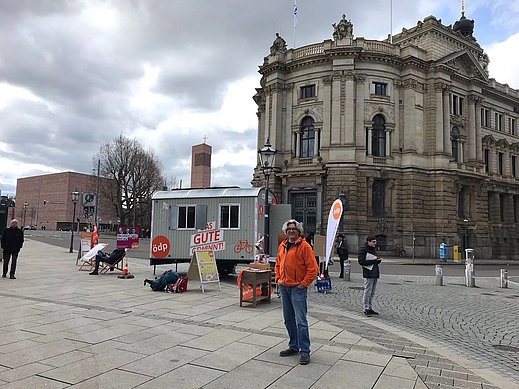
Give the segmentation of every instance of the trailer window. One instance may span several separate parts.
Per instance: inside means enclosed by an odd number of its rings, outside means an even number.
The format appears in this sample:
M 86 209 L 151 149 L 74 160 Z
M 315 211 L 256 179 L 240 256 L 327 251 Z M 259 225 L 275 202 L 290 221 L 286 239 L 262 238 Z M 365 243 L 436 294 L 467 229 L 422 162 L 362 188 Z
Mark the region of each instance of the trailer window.
M 179 229 L 186 228 L 195 228 L 195 206 L 179 206 L 178 209 L 178 227 Z
M 235 205 L 228 204 L 230 205 L 220 205 L 220 228 L 232 228 L 239 229 L 239 204 Z

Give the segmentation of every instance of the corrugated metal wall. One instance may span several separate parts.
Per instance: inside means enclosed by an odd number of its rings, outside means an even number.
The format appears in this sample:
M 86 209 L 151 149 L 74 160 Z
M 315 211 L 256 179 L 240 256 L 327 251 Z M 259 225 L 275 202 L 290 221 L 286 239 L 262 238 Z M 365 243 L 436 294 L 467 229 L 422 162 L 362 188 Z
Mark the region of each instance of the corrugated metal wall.
M 194 205 L 207 205 L 207 222 L 214 222 L 218 230 L 220 226 L 220 204 L 240 204 L 240 229 L 222 229 L 225 246 L 225 250 L 215 252 L 216 259 L 229 259 L 233 260 L 244 259 L 254 260 L 255 249 L 248 253 L 255 243 L 255 217 L 257 213 L 257 197 L 218 197 L 214 198 L 155 199 L 153 206 L 154 210 L 153 221 L 153 237 L 164 236 L 169 240 L 170 246 L 169 254 L 165 258 L 178 259 L 185 259 L 190 258 L 190 248 L 191 236 L 197 233 L 196 229 L 170 230 L 171 206 Z M 263 233 L 263 219 L 256 223 L 258 234 Z

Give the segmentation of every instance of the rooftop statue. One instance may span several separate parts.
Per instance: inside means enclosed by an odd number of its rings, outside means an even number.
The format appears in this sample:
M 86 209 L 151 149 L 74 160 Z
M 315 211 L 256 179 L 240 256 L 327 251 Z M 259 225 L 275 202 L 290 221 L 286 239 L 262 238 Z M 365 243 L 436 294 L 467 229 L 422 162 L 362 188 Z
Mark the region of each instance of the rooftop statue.
M 339 40 L 349 36 L 353 36 L 353 25 L 350 20 L 346 20 L 346 15 L 344 14 L 343 13 L 342 18 L 338 24 L 334 23 L 331 25 L 334 27 L 334 31 L 333 36 L 335 40 Z
M 270 51 L 273 56 L 276 52 L 278 52 L 285 53 L 287 51 L 287 47 L 286 42 L 279 34 L 280 33 L 276 33 L 276 38 L 273 43 L 274 44 L 270 47 Z

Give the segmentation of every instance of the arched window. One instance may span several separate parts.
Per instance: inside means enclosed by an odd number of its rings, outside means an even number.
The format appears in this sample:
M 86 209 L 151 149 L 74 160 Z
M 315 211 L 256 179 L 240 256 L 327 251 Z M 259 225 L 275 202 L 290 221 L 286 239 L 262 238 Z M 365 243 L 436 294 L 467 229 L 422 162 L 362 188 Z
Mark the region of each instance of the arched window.
M 460 132 L 458 128 L 457 127 L 453 127 L 451 133 L 452 154 L 453 157 L 456 162 L 460 161 L 459 160 L 459 144 Z
M 310 117 L 305 117 L 301 124 L 300 150 L 300 157 L 303 158 L 313 157 L 314 155 L 315 132 L 314 127 L 314 120 Z
M 373 118 L 372 139 L 372 155 L 379 157 L 386 157 L 386 141 L 385 122 L 385 118 L 381 115 L 377 115 Z
M 385 209 L 385 180 L 374 180 L 372 188 L 372 208 L 373 216 L 384 217 Z

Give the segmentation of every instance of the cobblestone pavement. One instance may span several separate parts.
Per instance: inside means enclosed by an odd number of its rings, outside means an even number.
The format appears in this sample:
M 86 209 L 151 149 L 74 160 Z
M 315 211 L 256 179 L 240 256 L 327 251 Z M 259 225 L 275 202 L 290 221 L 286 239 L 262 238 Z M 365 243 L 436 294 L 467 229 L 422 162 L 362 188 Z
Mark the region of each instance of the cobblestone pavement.
M 445 287 L 434 286 L 434 277 L 414 276 L 382 276 L 377 286 L 374 302 L 374 309 L 380 312 L 380 316 L 374 319 L 448 348 L 470 361 L 477 362 L 489 369 L 519 384 L 519 285 L 512 283 L 509 289 L 500 289 L 498 278 L 476 278 L 476 288 L 465 288 L 463 278 L 451 277 L 444 277 Z M 340 280 L 332 275 L 332 292 L 327 294 L 309 293 L 309 298 L 311 302 L 338 308 L 361 315 L 362 308 L 361 303 L 363 290 L 361 276 L 353 273 L 350 282 Z M 383 346 L 388 345 L 383 336 L 374 336 L 371 340 Z M 358 328 L 357 332 L 362 332 L 362 328 Z M 355 327 L 349 330 L 355 332 Z

